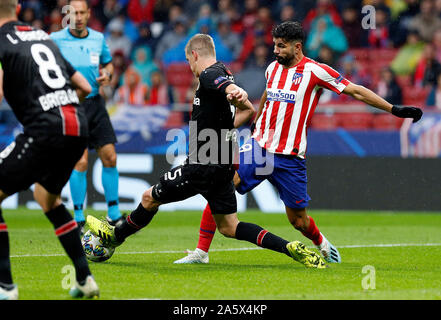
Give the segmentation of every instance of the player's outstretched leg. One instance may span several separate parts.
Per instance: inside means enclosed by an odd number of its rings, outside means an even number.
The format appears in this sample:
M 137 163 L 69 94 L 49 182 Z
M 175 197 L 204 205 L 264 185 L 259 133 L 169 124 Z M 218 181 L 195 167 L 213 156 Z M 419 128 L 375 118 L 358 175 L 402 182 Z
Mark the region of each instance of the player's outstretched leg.
M 203 212 L 201 221 L 200 225 L 198 245 L 194 251 L 187 250 L 188 255 L 178 260 L 174 261 L 175 264 L 187 264 L 204 263 L 208 263 L 209 259 L 208 252 L 213 238 L 215 234 L 216 228 L 216 223 L 212 215 L 211 210 L 208 203 Z
M 247 241 L 264 248 L 283 253 L 302 264 L 308 268 L 326 268 L 325 262 L 318 253 L 306 249 L 304 245 L 297 241 L 291 243 L 271 233 L 259 226 L 251 223 L 243 222 L 239 222 L 237 218 L 237 214 L 230 214 L 226 215 L 216 214 L 214 215 L 219 231 L 225 236 Z
M 287 216 L 291 224 L 298 230 L 306 237 L 312 241 L 324 258 L 328 263 L 341 263 L 341 257 L 339 252 L 336 247 L 331 244 L 324 236 L 319 230 L 313 218 L 306 213 L 306 208 L 299 209 L 295 209 L 286 207 Z
M 1 208 L 0 209 L 0 300 L 18 300 L 18 289 L 17 285 L 13 284 L 10 263 L 9 240 L 8 231 L 7 226 L 3 218 Z
M 136 209 L 130 213 L 122 223 L 115 226 L 110 225 L 108 221 L 98 219 L 92 216 L 87 216 L 86 223 L 94 234 L 101 238 L 106 245 L 112 247 L 116 247 L 122 244 L 126 238 L 135 233 L 149 224 L 158 210 L 160 203 L 151 197 L 152 187 L 143 194 L 143 199 Z

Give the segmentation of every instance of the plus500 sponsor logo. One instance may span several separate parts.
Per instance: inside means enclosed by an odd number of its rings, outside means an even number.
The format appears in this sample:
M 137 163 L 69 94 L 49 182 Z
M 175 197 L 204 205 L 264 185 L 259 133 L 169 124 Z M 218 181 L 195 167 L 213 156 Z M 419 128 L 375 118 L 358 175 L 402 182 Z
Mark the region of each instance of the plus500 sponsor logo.
M 267 93 L 267 100 L 271 101 L 275 101 L 291 103 L 295 103 L 295 100 L 296 92 L 279 90 L 268 90 Z

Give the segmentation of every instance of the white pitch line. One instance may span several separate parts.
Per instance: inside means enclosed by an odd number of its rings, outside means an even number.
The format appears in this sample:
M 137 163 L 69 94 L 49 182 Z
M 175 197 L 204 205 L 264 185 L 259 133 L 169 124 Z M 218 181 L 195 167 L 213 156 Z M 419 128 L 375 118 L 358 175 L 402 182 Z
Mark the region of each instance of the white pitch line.
M 441 243 L 405 243 L 401 244 L 399 243 L 397 244 L 379 244 L 357 245 L 345 245 L 337 246 L 337 248 L 362 248 L 385 247 L 385 248 L 392 247 L 420 247 L 441 246 Z M 168 251 L 150 251 L 128 252 L 118 252 L 119 255 L 149 254 L 166 254 L 173 253 L 171 254 L 180 253 L 186 253 L 182 250 L 170 250 Z M 10 258 L 40 257 L 52 257 L 65 256 L 65 254 L 24 254 L 22 255 L 11 255 Z M 261 250 L 264 248 L 258 247 L 251 247 L 247 248 L 235 248 L 215 249 L 211 249 L 210 252 L 219 252 L 238 251 Z

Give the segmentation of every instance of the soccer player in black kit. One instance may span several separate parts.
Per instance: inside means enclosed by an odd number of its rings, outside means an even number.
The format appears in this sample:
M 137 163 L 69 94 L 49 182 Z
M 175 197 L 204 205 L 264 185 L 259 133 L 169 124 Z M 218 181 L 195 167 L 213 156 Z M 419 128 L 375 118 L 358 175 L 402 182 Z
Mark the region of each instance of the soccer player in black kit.
M 73 297 L 95 297 L 99 295 L 99 289 L 89 269 L 78 234 L 77 224 L 62 203 L 60 195 L 63 187 L 68 181 L 75 164 L 80 158 L 87 145 L 88 128 L 84 110 L 79 106 L 80 100 L 84 99 L 91 91 L 91 87 L 85 78 L 70 65 L 62 56 L 58 48 L 44 31 L 38 30 L 16 20 L 21 7 L 17 4 L 17 0 L 1 0 L 0 5 L 0 100 L 5 97 L 18 120 L 23 126 L 24 132 L 18 135 L 13 143 L 0 153 L 0 203 L 11 195 L 28 188 L 35 182 L 34 198 L 39 204 L 54 227 L 58 239 L 75 267 L 77 282 L 70 292 Z M 9 300 L 18 299 L 18 286 L 13 283 L 10 264 L 8 230 L 0 209 L 0 300 Z
M 303 244 L 296 242 L 291 243 L 254 224 L 239 221 L 237 215 L 237 206 L 233 182 L 234 168 L 233 163 L 236 135 L 235 129 L 251 119 L 255 111 L 245 91 L 235 84 L 231 73 L 221 62 L 217 62 L 213 39 L 207 34 L 197 34 L 188 41 L 185 50 L 187 60 L 193 73 L 199 80 L 199 86 L 194 97 L 192 117 L 190 124 L 189 154 L 184 164 L 172 169 L 160 178 L 160 182 L 144 192 L 141 203 L 126 219 L 120 226 L 115 227 L 92 216 L 87 216 L 87 222 L 92 232 L 99 236 L 110 246 L 115 247 L 119 245 L 128 237 L 149 224 L 161 204 L 180 201 L 200 193 L 207 200 L 211 208 L 218 229 L 224 236 L 248 241 L 262 247 L 283 253 L 306 266 L 314 268 L 324 268 L 325 264 L 322 258 L 316 253 L 305 248 Z M 231 104 L 238 110 L 234 113 Z

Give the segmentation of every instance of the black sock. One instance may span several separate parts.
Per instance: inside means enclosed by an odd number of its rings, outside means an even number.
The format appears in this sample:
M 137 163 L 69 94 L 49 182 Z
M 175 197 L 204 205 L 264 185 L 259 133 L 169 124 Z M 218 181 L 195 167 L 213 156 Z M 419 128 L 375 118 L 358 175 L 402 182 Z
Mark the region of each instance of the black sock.
M 252 243 L 264 248 L 283 253 L 291 257 L 286 247 L 289 242 L 271 233 L 257 225 L 250 223 L 243 222 L 239 222 L 237 226 L 236 233 L 236 239 L 240 240 L 244 240 Z
M 45 213 L 47 217 L 53 225 L 55 230 L 55 233 L 58 237 L 61 244 L 74 265 L 76 272 L 76 279 L 81 285 L 91 273 L 82 247 L 78 229 L 76 222 L 73 220 L 71 215 L 63 204 Z
M 10 260 L 9 241 L 7 226 L 3 218 L 1 208 L 0 211 L 0 282 L 6 289 L 8 286 L 13 284 L 10 264 Z
M 122 224 L 115 228 L 115 236 L 118 242 L 122 242 L 129 236 L 135 233 L 149 224 L 158 210 L 150 211 L 146 210 L 140 202 L 137 208 L 128 215 L 126 219 Z

